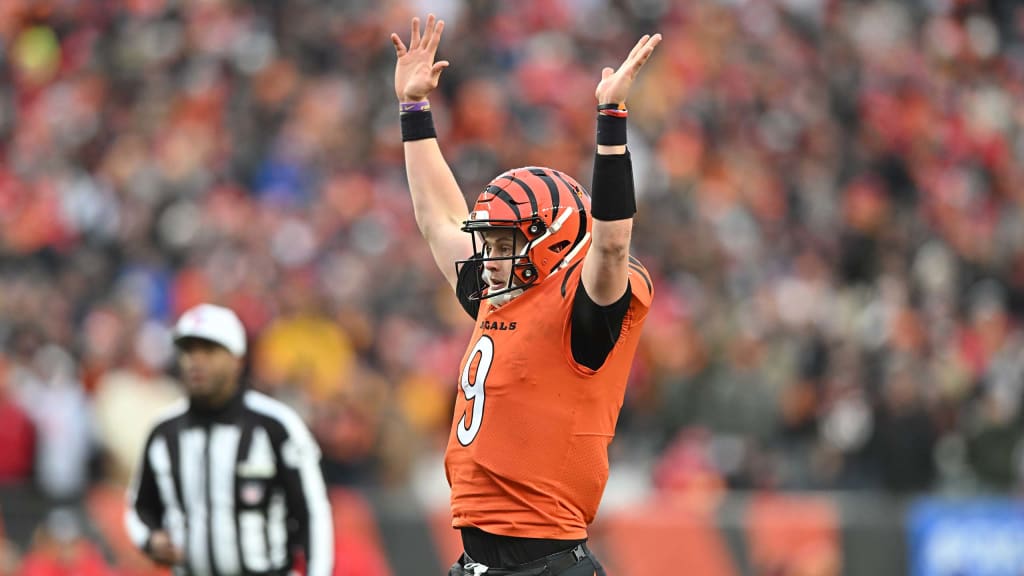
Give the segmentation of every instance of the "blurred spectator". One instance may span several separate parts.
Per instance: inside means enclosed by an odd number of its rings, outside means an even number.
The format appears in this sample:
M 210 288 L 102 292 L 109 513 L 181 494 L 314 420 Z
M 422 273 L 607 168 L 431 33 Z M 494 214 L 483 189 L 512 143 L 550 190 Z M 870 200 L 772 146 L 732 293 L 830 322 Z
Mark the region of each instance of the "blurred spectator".
M 320 401 L 350 386 L 350 374 L 353 369 L 354 355 L 349 338 L 336 322 L 322 313 L 315 305 L 317 298 L 309 279 L 291 276 L 281 288 L 282 309 L 279 316 L 266 327 L 259 341 L 257 353 L 256 377 L 278 396 L 290 398 L 300 411 L 308 414 L 310 404 Z
M 38 529 L 31 548 L 25 556 L 17 576 L 112 576 L 116 573 L 107 564 L 97 546 L 86 538 L 82 529 L 81 521 L 74 512 L 68 509 L 56 508 L 49 515 L 46 520 Z
M 25 412 L 11 395 L 6 362 L 0 355 L 0 446 L 5 447 L 0 453 L 0 484 L 17 483 L 27 483 L 31 481 L 35 456 L 35 430 L 32 422 Z
M 936 468 L 934 450 L 937 434 L 933 423 L 922 397 L 921 384 L 915 375 L 920 373 L 920 368 L 906 359 L 895 359 L 885 374 L 881 401 L 874 415 L 874 435 L 871 441 L 876 465 L 881 472 L 883 487 L 897 493 L 902 493 L 926 490 L 932 486 L 935 479 Z
M 127 484 L 137 464 L 138 454 L 142 452 L 146 438 L 153 424 L 175 401 L 183 398 L 184 394 L 174 381 L 164 375 L 127 369 L 107 372 L 98 383 L 93 402 L 98 437 L 105 450 L 107 459 L 105 468 L 108 479 L 122 485 Z
M 54 344 L 46 344 L 35 350 L 30 363 L 17 366 L 12 377 L 13 387 L 23 408 L 31 418 L 37 431 L 35 474 L 36 483 L 48 497 L 60 501 L 70 501 L 82 495 L 89 479 L 89 462 L 95 447 L 91 409 L 75 373 L 76 366 L 72 357 L 62 348 Z

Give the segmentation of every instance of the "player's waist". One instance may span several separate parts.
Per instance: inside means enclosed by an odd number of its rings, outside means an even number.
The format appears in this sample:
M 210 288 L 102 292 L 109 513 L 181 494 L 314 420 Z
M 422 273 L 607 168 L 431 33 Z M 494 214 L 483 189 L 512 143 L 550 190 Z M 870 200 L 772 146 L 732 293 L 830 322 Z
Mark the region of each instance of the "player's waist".
M 525 565 L 559 553 L 569 551 L 586 541 L 586 539 L 574 539 L 526 538 L 493 534 L 474 527 L 461 528 L 461 536 L 465 552 L 476 561 L 494 567 L 508 567 Z
M 519 500 L 514 498 L 470 497 L 460 498 L 453 493 L 451 507 L 453 528 L 477 528 L 496 535 L 548 540 L 579 540 L 587 538 L 587 523 L 583 511 L 570 510 L 575 506 L 568 506 L 559 509 L 539 506 L 527 507 Z

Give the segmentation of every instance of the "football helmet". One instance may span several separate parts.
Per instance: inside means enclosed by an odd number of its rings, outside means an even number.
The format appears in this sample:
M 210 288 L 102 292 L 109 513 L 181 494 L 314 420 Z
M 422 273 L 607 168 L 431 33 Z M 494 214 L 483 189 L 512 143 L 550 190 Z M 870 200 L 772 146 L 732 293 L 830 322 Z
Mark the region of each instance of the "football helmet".
M 458 273 L 467 264 L 478 266 L 487 261 L 500 260 L 512 260 L 512 270 L 504 289 L 498 290 L 487 288 L 478 276 L 478 290 L 470 296 L 470 300 L 480 300 L 535 286 L 560 269 L 581 260 L 589 244 L 592 228 L 589 193 L 571 177 L 559 171 L 548 168 L 531 166 L 510 170 L 494 178 L 479 196 L 461 230 L 472 235 L 474 257 L 456 262 Z M 525 245 L 517 246 L 523 239 L 514 240 L 512 256 L 491 256 L 483 254 L 481 232 L 500 229 L 518 231 L 525 240 Z

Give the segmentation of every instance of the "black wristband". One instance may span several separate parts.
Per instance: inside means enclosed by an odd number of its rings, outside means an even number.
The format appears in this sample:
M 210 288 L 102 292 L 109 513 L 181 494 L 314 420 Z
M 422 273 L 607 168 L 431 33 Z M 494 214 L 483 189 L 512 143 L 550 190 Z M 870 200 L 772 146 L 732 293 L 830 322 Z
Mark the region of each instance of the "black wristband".
M 594 163 L 593 179 L 591 199 L 591 213 L 594 219 L 605 221 L 612 221 L 632 218 L 636 211 L 636 204 L 634 183 L 631 159 L 629 152 L 619 155 L 607 155 L 597 154 Z
M 432 117 L 432 113 L 429 110 L 404 113 L 400 117 L 402 136 L 402 142 L 414 141 L 437 137 Z
M 618 117 L 606 114 L 599 114 L 597 120 L 597 144 L 613 146 L 623 145 L 627 144 L 627 117 Z

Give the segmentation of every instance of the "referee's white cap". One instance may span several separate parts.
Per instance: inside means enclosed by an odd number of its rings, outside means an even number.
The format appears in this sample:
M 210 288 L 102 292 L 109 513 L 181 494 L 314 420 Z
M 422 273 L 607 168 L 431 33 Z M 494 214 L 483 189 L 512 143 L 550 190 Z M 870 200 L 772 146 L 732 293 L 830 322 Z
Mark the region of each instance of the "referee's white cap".
M 216 305 L 204 303 L 191 308 L 182 314 L 173 331 L 173 338 L 176 345 L 182 340 L 188 338 L 195 338 L 210 341 L 222 346 L 235 356 L 240 358 L 246 354 L 246 334 L 244 326 L 236 314 L 230 309 Z

